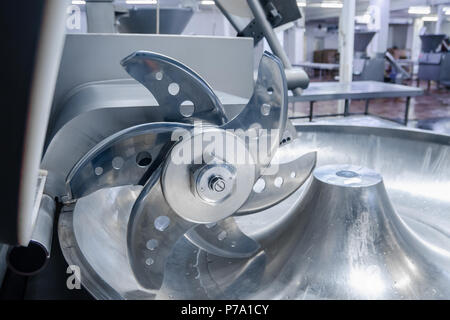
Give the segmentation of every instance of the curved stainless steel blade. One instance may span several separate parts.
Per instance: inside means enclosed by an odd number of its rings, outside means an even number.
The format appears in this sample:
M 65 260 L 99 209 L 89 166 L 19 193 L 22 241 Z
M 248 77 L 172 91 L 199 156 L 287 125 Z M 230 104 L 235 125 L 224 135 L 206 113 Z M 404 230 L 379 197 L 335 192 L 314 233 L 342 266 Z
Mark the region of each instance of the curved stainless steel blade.
M 253 190 L 245 204 L 234 214 L 236 215 L 241 215 L 255 213 L 269 208 L 281 202 L 301 187 L 311 174 L 316 164 L 317 152 L 310 152 L 290 162 L 277 164 L 278 168 L 274 174 L 261 176 L 259 180 L 255 184 Z M 270 167 L 266 169 L 270 170 Z
M 257 242 L 245 235 L 239 228 L 234 219 L 231 217 L 212 224 L 199 225 L 189 231 L 189 232 L 184 235 L 193 244 L 207 252 L 221 257 L 230 258 L 247 258 L 252 256 L 259 250 L 260 246 Z
M 237 135 L 244 134 L 244 141 L 250 144 L 250 151 L 259 165 L 263 167 L 267 166 L 278 148 L 286 129 L 287 117 L 287 86 L 282 63 L 274 56 L 266 52 L 261 59 L 255 91 L 247 106 L 238 116 L 222 127 L 222 129 L 235 129 Z M 250 257 L 258 250 L 259 244 L 240 231 L 233 218 L 228 218 L 216 224 L 211 228 L 207 227 L 211 225 L 200 225 L 190 231 L 185 235 L 192 243 L 210 253 L 223 257 L 235 258 Z M 287 183 L 283 190 L 291 195 L 292 184 L 296 182 L 301 185 L 301 174 L 294 181 Z M 261 206 L 261 200 L 255 195 L 255 201 L 247 208 Z M 286 165 L 284 172 L 289 175 L 293 169 L 304 169 Z M 279 199 L 271 199 L 270 202 L 266 202 L 264 206 L 268 206 Z M 255 130 L 254 134 L 248 133 Z
M 283 65 L 277 57 L 265 51 L 259 65 L 258 76 L 255 87 L 254 93 L 248 104 L 243 111 L 228 123 L 222 126 L 222 129 L 232 129 L 242 133 L 249 137 L 249 143 L 254 145 L 249 148 L 252 152 L 255 160 L 261 166 L 268 166 L 279 145 L 286 128 L 288 105 L 287 88 L 287 84 Z M 251 135 L 252 131 L 256 132 Z
M 193 127 L 189 124 L 173 123 L 150 123 L 129 128 L 121 131 L 109 137 L 101 142 L 88 152 L 74 167 L 69 174 L 66 183 L 70 198 L 79 198 L 102 188 L 136 184 L 144 184 L 146 179 L 150 176 L 151 172 L 156 169 L 169 150 L 171 145 L 177 134 L 177 130 L 188 130 Z
M 257 181 L 253 190 L 245 204 L 234 214 L 236 216 L 249 214 L 261 211 L 269 208 L 281 202 L 301 187 L 308 178 L 315 167 L 316 161 L 316 152 L 310 152 L 292 161 L 285 163 L 277 164 L 277 171 L 270 175 L 264 175 Z M 234 218 L 230 217 L 216 224 L 208 225 L 200 225 L 190 230 L 185 236 L 192 243 L 207 252 L 221 257 L 230 258 L 241 258 L 253 256 L 259 250 L 259 244 L 254 240 L 243 233 L 235 222 Z M 270 166 L 265 170 L 271 170 Z M 279 149 L 280 152 L 284 147 Z M 223 238 L 224 235 L 228 237 Z
M 144 187 L 133 207 L 128 224 L 127 235 L 127 242 L 129 261 L 134 274 L 138 282 L 146 289 L 159 289 L 163 282 L 165 264 L 177 240 L 185 234 L 188 230 L 192 228 L 195 224 L 183 219 L 174 212 L 167 203 L 163 195 L 160 181 L 161 171 L 160 166 L 152 175 Z
M 217 125 L 222 125 L 228 121 L 220 101 L 206 81 L 193 71 L 183 64 L 169 57 L 156 53 L 145 51 L 137 51 L 121 61 L 122 66 L 131 76 L 142 84 L 150 91 L 157 101 L 161 110 L 161 117 L 160 121 L 172 121 L 193 122 L 195 118 L 213 123 Z

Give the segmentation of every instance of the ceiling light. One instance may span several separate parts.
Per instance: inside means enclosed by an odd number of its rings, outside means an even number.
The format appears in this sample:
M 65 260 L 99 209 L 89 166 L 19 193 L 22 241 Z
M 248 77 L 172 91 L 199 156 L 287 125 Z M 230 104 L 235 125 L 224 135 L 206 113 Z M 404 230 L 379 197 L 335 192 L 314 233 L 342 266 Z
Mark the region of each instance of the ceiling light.
M 155 4 L 158 2 L 155 0 L 126 0 L 126 3 L 129 4 L 135 4 L 133 5 L 140 4 Z
M 199 2 L 201 3 L 199 4 L 204 5 L 213 5 L 216 3 L 212 0 L 203 0 Z
M 320 7 L 323 8 L 342 8 L 343 6 L 343 4 L 339 2 L 322 2 L 321 4 L 320 2 Z
M 297 2 L 297 6 L 300 7 L 306 7 L 306 2 Z
M 82 0 L 73 0 L 71 3 L 74 5 L 85 5 L 86 3 L 86 1 Z
M 307 4 L 308 7 L 312 7 L 329 8 L 342 8 L 343 6 L 342 2 L 334 1 L 329 1 L 331 2 L 327 2 L 313 3 Z
M 413 6 L 409 8 L 408 13 L 411 14 L 430 14 L 431 10 L 430 6 Z

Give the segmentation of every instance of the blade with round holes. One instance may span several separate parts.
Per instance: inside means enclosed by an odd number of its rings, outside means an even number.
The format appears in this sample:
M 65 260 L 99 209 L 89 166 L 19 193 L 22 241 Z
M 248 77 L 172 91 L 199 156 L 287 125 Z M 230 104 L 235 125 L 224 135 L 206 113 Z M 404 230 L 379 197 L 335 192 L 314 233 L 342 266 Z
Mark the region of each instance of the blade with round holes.
M 287 84 L 283 65 L 277 57 L 265 51 L 260 62 L 257 79 L 253 95 L 248 104 L 243 111 L 228 123 L 221 127 L 224 129 L 240 131 L 246 134 L 253 146 L 251 149 L 255 160 L 261 166 L 267 166 L 276 152 L 286 128 L 288 107 Z M 249 133 L 252 131 L 256 132 L 253 134 Z
M 166 262 L 177 240 L 196 224 L 194 224 L 182 218 L 175 213 L 166 202 L 162 191 L 160 179 L 161 175 L 161 166 L 152 175 L 147 182 L 138 198 L 133 206 L 128 225 L 127 236 L 128 254 L 131 267 L 138 282 L 147 289 L 160 289 L 164 278 L 164 270 Z
M 288 197 L 301 187 L 311 174 L 316 164 L 317 152 L 310 152 L 290 162 L 279 164 L 273 164 L 268 169 L 276 166 L 276 169 L 270 174 L 261 176 L 255 184 L 252 192 L 243 206 L 237 211 L 235 215 L 241 215 L 255 213 L 269 208 L 279 203 Z
M 144 184 L 152 172 L 160 163 L 178 137 L 178 132 L 189 130 L 192 126 L 187 124 L 177 123 L 150 123 L 129 128 L 121 131 L 105 139 L 84 156 L 69 173 L 66 183 L 71 198 L 76 199 L 84 196 L 102 188 L 136 184 Z
M 268 172 L 276 166 L 274 165 L 268 167 L 281 142 L 286 130 L 287 120 L 287 86 L 283 66 L 280 60 L 272 54 L 265 52 L 260 62 L 258 77 L 253 95 L 248 104 L 238 116 L 220 128 L 229 130 L 234 129 L 236 134 L 241 136 L 250 145 L 249 149 L 252 153 L 253 158 L 257 161 L 259 172 L 263 171 Z M 227 226 L 221 229 L 220 224 L 208 230 L 207 225 L 201 225 L 191 230 L 186 236 L 191 242 L 208 252 L 219 256 L 233 258 L 248 257 L 253 255 L 259 246 L 255 241 L 244 234 L 235 223 L 233 218 L 228 218 L 221 223 Z M 283 176 L 286 183 L 275 190 L 268 186 L 264 194 L 272 194 L 265 202 L 257 192 L 252 192 L 237 214 L 248 214 L 253 212 L 258 208 L 267 208 L 283 200 L 302 185 L 311 172 L 315 164 L 315 152 L 314 155 L 286 164 L 277 164 L 276 168 L 280 170 L 279 175 Z M 228 235 L 227 241 L 221 241 L 219 235 Z M 268 185 L 274 185 L 269 180 L 278 178 L 268 175 Z M 296 172 L 296 177 L 290 178 L 292 171 Z
M 259 245 L 240 231 L 233 218 L 217 221 L 213 228 L 208 228 L 203 225 L 198 226 L 195 231 L 188 231 L 196 225 L 188 221 L 193 220 L 180 218 L 185 214 L 175 212 L 168 203 L 160 179 L 161 171 L 156 171 L 177 140 L 172 138 L 176 129 L 189 130 L 193 127 L 185 123 L 150 123 L 128 129 L 112 136 L 98 145 L 81 160 L 70 174 L 67 183 L 74 199 L 104 187 L 110 187 L 127 184 L 146 184 L 135 204 L 129 223 L 128 242 L 132 267 L 139 281 L 148 288 L 158 288 L 163 277 L 164 261 L 171 251 L 170 246 L 181 236 L 187 232 L 187 238 L 200 247 L 212 253 L 227 257 L 239 257 L 250 256 L 258 250 Z M 261 168 L 266 168 L 278 147 L 286 125 L 287 109 L 286 83 L 281 62 L 275 56 L 265 53 L 261 61 L 254 95 L 243 112 L 229 123 L 223 124 L 226 120 L 222 107 L 211 89 L 200 77 L 178 62 L 167 57 L 147 52 L 138 52 L 125 59 L 122 63 L 126 70 L 152 92 L 160 105 L 162 119 L 166 121 L 171 119 L 184 122 L 190 122 L 196 119 L 202 119 L 217 125 L 221 125 L 220 129 L 235 129 L 249 135 L 258 146 L 256 151 L 252 149 L 251 153 L 258 156 L 258 176 Z M 151 219 L 155 222 L 159 216 L 174 222 L 173 234 L 164 237 L 154 225 L 158 232 L 154 232 L 155 238 L 151 238 L 143 245 L 146 235 L 141 226 L 151 227 Z M 189 115 L 183 114 L 179 107 L 186 98 L 196 106 Z M 160 246 L 160 240 L 164 240 L 160 250 L 162 261 L 156 261 L 148 251 L 155 251 L 155 245 Z M 145 280 L 149 271 L 153 280 Z M 262 153 L 264 147 L 268 148 L 268 153 Z M 259 142 L 263 142 L 262 149 Z
M 288 197 L 301 187 L 311 174 L 316 164 L 317 152 L 310 152 L 290 162 L 273 164 L 265 170 L 269 173 L 271 168 L 277 168 L 270 174 L 261 176 L 255 184 L 252 192 L 245 203 L 235 214 L 235 216 L 250 214 L 267 209 L 279 203 Z M 221 257 L 232 258 L 241 258 L 254 256 L 260 245 L 241 231 L 232 216 L 220 222 L 207 225 L 200 225 L 192 229 L 185 235 L 187 239 L 200 248 L 207 252 Z M 286 146 L 279 149 L 274 162 L 278 159 L 277 155 L 285 150 L 289 152 Z
M 221 103 L 207 82 L 192 70 L 183 64 L 169 57 L 152 52 L 144 51 L 138 51 L 123 59 L 121 63 L 124 68 L 131 76 L 142 84 L 150 91 L 157 101 L 161 110 L 161 121 L 174 121 L 193 122 L 194 119 L 200 119 L 218 125 L 226 124 L 227 120 Z
M 186 238 L 198 247 L 207 252 L 221 257 L 232 258 L 247 258 L 253 256 L 258 250 L 260 246 L 256 241 L 248 237 L 240 230 L 233 217 L 229 217 L 216 223 L 206 224 L 199 225 L 189 231 L 185 235 Z

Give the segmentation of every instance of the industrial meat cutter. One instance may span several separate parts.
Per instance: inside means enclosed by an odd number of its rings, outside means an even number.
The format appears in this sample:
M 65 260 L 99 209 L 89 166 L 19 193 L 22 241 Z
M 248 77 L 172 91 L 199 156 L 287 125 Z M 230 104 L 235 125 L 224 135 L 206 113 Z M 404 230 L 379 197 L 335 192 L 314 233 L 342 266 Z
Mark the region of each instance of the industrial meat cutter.
M 187 45 L 200 41 L 230 48 L 230 39 L 165 38 L 161 36 L 152 38 L 152 44 L 165 40 L 160 50 L 133 50 L 119 60 L 100 55 L 91 57 L 84 67 L 71 65 L 75 60 L 74 50 L 65 50 L 58 85 L 65 86 L 77 76 L 67 70 L 84 69 L 79 75 L 83 80 L 64 97 L 57 92 L 41 164 L 41 173 L 36 204 L 38 213 L 32 238 L 27 247 L 12 247 L 7 251 L 10 269 L 26 275 L 38 273 L 50 256 L 53 222 L 57 223 L 57 238 L 69 267 L 79 271 L 76 278 L 96 299 L 450 299 L 450 136 L 417 130 L 332 124 L 307 124 L 294 126 L 288 118 L 288 88 L 284 66 L 276 56 L 266 52 L 261 58 L 252 95 L 249 99 L 239 99 L 217 91 L 190 65 L 161 52 L 178 46 L 167 45 L 171 40 Z M 120 51 L 144 45 L 146 37 L 89 35 L 68 37 L 65 48 L 87 50 L 89 41 L 111 43 Z M 119 64 L 132 79 L 114 79 L 113 70 Z M 100 81 L 87 80 L 88 68 L 93 74 L 108 73 L 109 79 Z M 33 263 L 24 265 L 23 254 L 28 249 L 33 250 Z M 234 45 L 246 45 L 246 39 L 232 39 Z M 206 45 L 199 47 L 203 53 L 209 50 Z M 223 71 L 219 77 L 232 76 Z M 210 69 L 222 67 L 218 62 Z
M 287 118 L 287 87 L 283 65 L 275 56 L 265 52 L 261 60 L 253 95 L 241 112 L 229 120 L 219 99 L 204 80 L 188 67 L 171 58 L 154 52 L 138 51 L 127 57 L 121 63 L 126 71 L 152 93 L 158 103 L 153 121 L 120 130 L 97 143 L 77 161 L 65 178 L 66 191 L 58 225 L 58 236 L 66 260 L 81 269 L 80 281 L 94 297 L 101 299 L 176 299 L 333 298 L 354 299 L 386 298 L 397 299 L 424 298 L 440 299 L 450 297 L 449 275 L 450 257 L 448 237 L 449 144 L 449 137 L 406 130 L 330 126 L 306 126 L 295 129 Z M 58 156 L 57 147 L 51 143 L 42 166 L 49 171 L 51 160 Z
M 244 110 L 232 119 L 228 118 L 219 99 L 205 81 L 193 71 L 179 62 L 164 55 L 139 50 L 123 60 L 122 65 L 129 74 L 149 90 L 158 102 L 153 122 L 127 128 L 112 135 L 100 142 L 80 159 L 70 171 L 66 179 L 67 194 L 63 199 L 63 207 L 59 225 L 60 240 L 64 254 L 71 265 L 82 266 L 82 274 L 94 266 L 83 261 L 100 256 L 90 250 L 107 250 L 90 235 L 80 234 L 86 231 L 107 237 L 114 236 L 108 226 L 115 230 L 117 238 L 107 246 L 114 250 L 112 265 L 121 264 L 130 289 L 119 296 L 127 298 L 157 297 L 165 283 L 168 265 L 179 243 L 185 239 L 199 253 L 206 253 L 238 263 L 261 255 L 261 243 L 246 236 L 237 225 L 232 215 L 248 215 L 268 208 L 280 202 L 297 190 L 307 179 L 315 165 L 316 152 L 310 152 L 288 162 L 282 162 L 276 158 L 277 150 L 293 140 L 295 133 L 287 118 L 287 86 L 282 63 L 273 55 L 266 53 L 262 57 L 254 93 Z M 117 297 L 97 283 L 91 286 L 85 283 L 95 296 L 107 298 Z M 190 265 L 183 270 L 186 280 L 198 282 L 199 276 Z M 44 167 L 51 170 L 46 161 L 51 162 L 51 155 L 44 159 Z M 88 222 L 77 218 L 94 219 Z

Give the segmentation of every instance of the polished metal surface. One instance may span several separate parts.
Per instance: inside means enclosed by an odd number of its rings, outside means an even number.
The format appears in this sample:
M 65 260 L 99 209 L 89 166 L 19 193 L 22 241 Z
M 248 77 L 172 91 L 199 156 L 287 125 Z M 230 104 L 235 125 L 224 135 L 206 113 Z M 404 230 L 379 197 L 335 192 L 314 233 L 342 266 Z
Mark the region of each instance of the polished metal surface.
M 288 101 L 321 101 L 325 100 L 354 99 L 372 99 L 398 97 L 410 97 L 422 95 L 424 90 L 416 87 L 372 81 L 356 81 L 349 84 L 341 84 L 337 82 L 329 82 L 311 83 L 309 87 L 303 91 L 302 96 L 290 96 Z
M 302 185 L 314 166 L 315 154 L 292 161 L 287 164 L 279 162 L 269 165 L 280 144 L 285 146 L 292 137 L 286 133 L 287 119 L 287 87 L 281 62 L 269 53 L 265 53 L 261 61 L 254 95 L 244 110 L 228 123 L 219 100 L 209 86 L 194 72 L 171 58 L 148 52 L 137 52 L 122 61 L 127 71 L 153 93 L 160 106 L 164 120 L 174 120 L 179 122 L 156 122 L 132 127 L 116 133 L 105 139 L 85 154 L 73 168 L 67 178 L 68 196 L 65 200 L 70 207 L 73 203 L 107 188 L 112 189 L 123 186 L 145 185 L 131 207 L 127 230 L 127 249 L 130 267 L 138 284 L 147 290 L 159 290 L 163 284 L 166 265 L 175 245 L 183 235 L 195 245 L 211 254 L 233 259 L 251 257 L 260 248 L 259 244 L 242 233 L 231 216 L 247 201 L 250 208 L 256 204 L 260 208 L 268 208 L 283 200 Z M 253 197 L 248 200 L 255 182 L 259 176 L 274 175 L 278 174 L 273 183 L 282 190 L 278 195 L 268 187 L 272 195 L 265 200 Z M 180 101 L 191 98 L 199 110 L 186 115 L 179 111 Z M 104 203 L 91 203 L 102 211 Z M 70 252 L 66 256 L 79 256 L 79 251 Z M 194 119 L 207 120 L 206 124 L 198 123 Z M 126 203 L 133 198 L 124 193 Z M 175 92 L 170 88 L 174 83 L 178 87 Z M 70 227 L 60 231 L 70 234 Z M 75 240 L 70 240 L 68 247 L 72 247 Z M 195 125 L 183 124 L 184 120 Z M 286 185 L 281 189 L 284 180 Z
M 65 179 L 73 167 L 90 150 L 103 140 L 120 131 L 138 125 L 161 120 L 158 103 L 149 91 L 135 80 L 130 77 L 120 64 L 121 60 L 137 50 L 153 50 L 165 55 L 169 55 L 191 68 L 211 85 L 226 110 L 227 117 L 232 118 L 246 105 L 253 91 L 253 40 L 239 38 L 233 39 L 212 37 L 192 36 L 94 34 L 72 34 L 67 35 L 53 101 L 52 112 L 47 134 L 41 168 L 49 170 L 45 192 L 53 197 L 62 198 L 66 193 Z M 221 63 L 217 64 L 215 59 L 220 59 Z
M 75 199 L 86 195 L 102 188 L 133 184 L 142 184 L 146 182 L 142 180 L 146 173 L 153 167 L 154 163 L 161 162 L 167 151 L 170 146 L 172 134 L 176 130 L 184 128 L 189 129 L 190 125 L 180 123 L 158 122 L 136 126 L 121 131 L 109 137 L 101 142 L 88 152 L 72 169 L 67 178 L 68 196 Z
M 228 122 L 211 89 L 190 70 L 168 57 L 144 53 L 145 66 L 132 54 L 129 72 L 150 89 L 155 91 L 158 102 L 167 104 L 164 113 L 173 115 L 173 122 L 156 122 L 130 127 L 108 136 L 85 154 L 73 169 L 67 180 L 71 198 L 64 205 L 59 224 L 59 237 L 67 263 L 80 265 L 83 285 L 96 297 L 102 299 L 343 299 L 389 298 L 394 299 L 449 298 L 450 232 L 450 202 L 446 190 L 450 189 L 450 137 L 416 130 L 338 125 L 315 125 L 298 126 L 295 133 L 287 119 L 287 86 L 281 62 L 270 54 L 263 55 L 253 97 L 241 113 Z M 218 152 L 202 141 L 187 162 L 178 162 L 176 155 L 188 155 L 197 131 L 178 109 L 180 101 L 169 96 L 185 95 L 183 83 L 188 83 L 187 95 L 202 90 L 220 116 L 199 114 L 196 119 L 208 118 L 212 123 L 200 125 L 200 134 L 213 133 L 217 137 L 229 136 L 233 142 L 244 147 L 239 153 L 254 162 L 250 165 L 226 161 L 227 149 Z M 250 149 L 252 139 L 257 142 L 265 141 L 270 156 L 260 159 L 260 150 Z M 170 92 L 170 83 L 181 75 L 178 90 Z M 162 83 L 165 74 L 169 74 L 170 81 Z M 158 68 L 164 69 L 163 77 L 158 76 Z
M 194 227 L 194 223 L 187 220 L 175 213 L 167 202 L 163 193 L 160 180 L 161 172 L 161 166 L 151 176 L 136 200 L 133 206 L 128 224 L 127 233 L 128 255 L 133 273 L 139 283 L 144 287 L 150 289 L 157 290 L 161 287 L 163 280 L 166 261 L 176 241 L 186 233 L 190 228 Z
M 317 156 L 315 152 L 311 152 L 301 156 L 294 160 L 282 163 L 287 159 L 280 159 L 284 152 L 278 152 L 272 160 L 271 166 L 276 167 L 276 170 L 267 170 L 274 174 L 267 174 L 259 178 L 256 182 L 248 199 L 239 209 L 235 214 L 239 215 L 260 212 L 284 200 L 297 190 L 307 180 L 315 166 Z
M 183 219 L 196 223 L 204 224 L 216 222 L 226 218 L 236 212 L 247 200 L 252 190 L 254 183 L 257 178 L 256 163 L 249 151 L 244 141 L 229 131 L 214 129 L 207 129 L 205 131 L 186 137 L 172 149 L 166 161 L 162 177 L 162 182 L 164 197 L 171 208 Z M 229 186 L 229 194 L 219 202 L 212 203 L 210 199 L 203 199 L 207 190 L 201 191 L 200 188 L 208 189 L 208 186 L 203 186 L 202 180 L 198 181 L 194 170 L 205 169 L 209 170 L 204 177 L 213 176 L 228 177 L 226 182 Z M 206 151 L 215 154 L 208 162 L 204 163 Z M 230 152 L 236 150 L 237 156 L 230 156 Z M 222 192 L 214 192 L 210 194 L 222 194 Z M 191 154 L 189 158 L 185 158 L 187 153 Z M 214 137 L 213 141 L 207 137 Z
M 192 229 L 185 233 L 184 237 L 189 240 L 192 244 L 206 252 L 218 256 L 230 258 L 248 258 L 254 255 L 260 247 L 258 243 L 244 234 L 240 229 L 233 217 L 230 217 L 214 223 L 200 225 Z
M 48 196 L 44 194 L 41 200 L 37 219 L 36 224 L 31 240 L 33 242 L 39 243 L 43 247 L 47 260 L 50 256 L 53 236 L 54 216 L 56 209 L 56 205 L 55 200 Z
M 250 148 L 251 155 L 258 165 L 263 167 L 269 164 L 277 149 L 281 141 L 287 125 L 288 100 L 287 93 L 287 84 L 282 63 L 277 57 L 267 52 L 262 56 L 258 70 L 258 75 L 253 95 L 248 104 L 239 115 L 223 126 L 222 128 L 226 130 L 234 130 L 246 134 L 249 139 L 259 141 L 265 141 L 268 145 L 268 151 L 264 151 L 260 150 L 261 146 L 255 143 L 259 148 Z
M 65 180 L 68 174 L 76 163 L 101 141 L 122 130 L 138 125 L 162 120 L 157 102 L 145 87 L 133 80 L 128 81 L 112 81 L 92 83 L 81 88 L 70 97 L 61 116 L 55 125 L 58 129 L 49 144 L 41 164 L 41 168 L 49 170 L 45 191 L 51 196 L 61 196 L 66 193 Z M 226 110 L 227 117 L 232 118 L 239 113 L 249 100 L 222 93 L 216 92 Z
M 37 217 L 33 232 L 29 244 L 26 246 L 19 246 L 11 247 L 8 252 L 7 259 L 8 267 L 16 273 L 28 276 L 39 273 L 47 264 L 50 257 L 52 245 L 54 221 L 54 216 L 56 209 L 56 203 L 52 198 L 45 194 L 39 199 Z
M 180 119 L 180 114 L 186 118 L 190 118 L 194 119 L 198 118 L 220 125 L 225 123 L 227 119 L 220 101 L 211 88 L 198 74 L 179 62 L 171 58 L 155 53 L 143 51 L 138 51 L 122 60 L 121 64 L 132 77 L 141 83 L 150 91 L 157 101 L 160 107 L 159 113 L 164 121 L 176 121 Z
M 315 170 L 311 183 L 300 204 L 296 209 L 297 215 L 292 215 L 284 228 L 267 239 L 265 272 L 275 268 L 281 271 L 279 275 L 275 275 L 257 297 L 267 296 L 271 293 L 276 295 L 278 290 L 277 281 L 286 284 L 284 292 L 285 297 L 315 299 L 331 298 L 336 299 L 442 299 L 450 297 L 449 274 L 450 250 L 443 248 L 438 248 L 428 241 L 422 238 L 403 221 L 395 211 L 385 190 L 381 175 L 372 170 L 357 165 L 325 165 Z M 290 226 L 295 225 L 295 233 L 289 232 Z M 295 270 L 292 274 L 287 270 Z
M 261 248 L 250 258 L 226 258 L 207 253 L 183 238 L 179 239 L 167 261 L 162 288 L 150 294 L 131 281 L 125 285 L 122 280 L 106 278 L 107 283 L 115 289 L 107 291 L 106 297 L 139 299 L 148 298 L 168 299 L 173 298 L 240 298 L 297 299 L 326 298 L 340 299 L 359 298 L 429 299 L 449 298 L 447 276 L 441 274 L 446 268 L 440 262 L 448 260 L 450 225 L 449 221 L 450 200 L 446 192 L 450 186 L 450 137 L 416 130 L 338 125 L 312 125 L 297 127 L 300 139 L 278 150 L 286 160 L 313 151 L 317 151 L 317 166 L 336 164 L 372 168 L 382 177 L 386 192 L 377 184 L 368 187 L 372 196 L 366 199 L 377 205 L 377 214 L 368 215 L 359 210 L 362 199 L 350 217 L 343 209 L 345 220 L 336 213 L 330 216 L 330 201 L 317 201 L 318 192 L 305 192 L 315 185 L 331 189 L 334 185 L 319 181 L 303 187 L 286 200 L 267 210 L 255 214 L 235 218 L 241 230 L 261 244 Z M 84 241 L 83 254 L 90 256 L 88 267 L 95 266 L 93 276 L 101 274 L 117 264 L 116 272 L 125 273 L 123 264 L 128 264 L 125 251 L 113 262 L 94 247 L 106 242 L 111 249 L 123 248 L 125 241 L 125 231 L 118 220 L 109 220 L 110 232 L 103 233 L 107 238 L 101 238 L 82 227 L 89 216 L 90 225 L 105 224 L 99 215 L 108 220 L 108 207 L 94 209 L 87 196 L 79 200 L 91 207 L 89 214 L 76 205 L 73 216 L 74 221 L 81 219 L 75 231 Z M 329 215 L 317 216 L 304 213 L 298 209 L 308 205 L 322 206 Z M 373 237 L 375 233 L 388 248 L 385 255 Z M 88 287 L 94 291 L 108 286 L 97 282 Z M 361 257 L 351 263 L 343 257 Z M 345 207 L 345 201 L 341 200 L 333 204 Z M 129 212 L 117 212 L 126 220 Z M 309 229 L 310 224 L 318 224 L 318 229 Z M 379 202 L 373 202 L 373 196 L 381 197 Z M 127 203 L 121 196 L 116 203 Z M 348 255 L 340 254 L 344 246 Z M 108 189 L 97 191 L 109 194 Z M 338 229 L 346 225 L 352 229 Z M 317 264 L 320 259 L 325 259 L 322 264 Z M 339 187 L 337 192 L 345 192 Z M 91 262 L 94 255 L 96 263 Z M 360 248 L 365 250 L 351 251 Z
M 181 136 L 181 140 L 172 148 L 163 168 L 156 171 L 151 176 L 133 207 L 128 228 L 128 247 L 130 260 L 133 271 L 140 284 L 147 288 L 155 290 L 160 288 L 163 282 L 165 265 L 175 243 L 183 235 L 188 233 L 187 239 L 210 253 L 223 254 L 228 257 L 247 256 L 255 251 L 259 246 L 242 234 L 232 220 L 222 221 L 236 212 L 247 200 L 257 177 L 265 170 L 279 145 L 286 127 L 287 115 L 286 82 L 281 64 L 275 57 L 265 53 L 261 61 L 255 92 L 245 110 L 219 129 L 205 127 L 196 134 L 196 129 Z M 244 135 L 255 131 L 247 145 L 243 137 L 230 132 L 239 128 Z M 259 144 L 260 140 L 264 140 L 269 150 L 269 155 L 263 154 Z M 216 224 L 205 228 L 199 226 L 193 230 L 194 224 Z M 300 186 L 304 181 L 293 181 L 293 185 Z M 213 161 L 205 160 L 205 151 Z M 251 150 L 252 140 L 258 148 Z M 166 228 L 171 228 L 171 233 L 164 233 Z M 150 257 L 148 250 L 156 252 Z M 254 124 L 258 124 L 258 128 L 254 129 Z M 282 200 L 275 197 L 276 202 Z M 225 196 L 220 194 L 226 191 Z
M 139 286 L 132 273 L 127 256 L 126 230 L 132 206 L 142 190 L 142 186 L 124 186 L 115 188 L 101 189 L 78 200 L 74 212 L 74 206 L 66 206 L 61 213 L 58 224 L 58 236 L 62 251 L 69 264 L 81 267 L 81 278 L 83 284 L 92 295 L 98 299 L 121 299 L 125 298 L 136 299 L 143 296 L 136 292 L 142 291 L 148 297 L 154 296 L 151 292 L 147 292 Z

